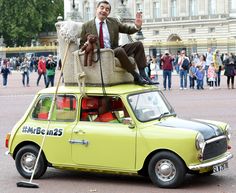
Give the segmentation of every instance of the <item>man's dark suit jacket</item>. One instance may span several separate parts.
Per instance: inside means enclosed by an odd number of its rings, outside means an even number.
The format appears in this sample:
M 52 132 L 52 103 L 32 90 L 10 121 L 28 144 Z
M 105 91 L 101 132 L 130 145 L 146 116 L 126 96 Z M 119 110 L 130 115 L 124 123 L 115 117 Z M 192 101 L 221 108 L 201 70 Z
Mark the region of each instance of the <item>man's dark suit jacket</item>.
M 136 26 L 131 26 L 124 24 L 123 24 L 120 22 L 115 18 L 108 17 L 106 20 L 107 25 L 110 36 L 111 49 L 114 49 L 118 47 L 119 36 L 119 32 L 120 33 L 132 34 L 138 31 L 138 29 L 134 27 Z M 94 19 L 87 22 L 83 24 L 82 29 L 80 41 L 80 47 L 84 45 L 84 44 L 87 40 L 86 38 L 86 34 L 92 34 L 98 36 L 98 35 L 95 22 L 95 17 Z M 99 42 L 98 40 L 98 45 L 100 48 Z

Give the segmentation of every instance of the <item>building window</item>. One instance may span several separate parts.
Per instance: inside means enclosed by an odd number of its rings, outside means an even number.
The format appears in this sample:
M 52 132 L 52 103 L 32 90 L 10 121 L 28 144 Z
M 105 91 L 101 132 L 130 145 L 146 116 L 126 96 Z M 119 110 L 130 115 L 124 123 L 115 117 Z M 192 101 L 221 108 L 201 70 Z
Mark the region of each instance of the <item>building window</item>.
M 153 2 L 153 17 L 155 18 L 159 18 L 160 16 L 160 1 L 155 1 L 157 2 Z
M 208 33 L 214 33 L 215 31 L 215 27 L 210 27 L 208 31 L 210 32 Z
M 141 2 L 137 2 L 136 4 L 136 8 L 137 12 L 139 11 L 143 11 Z
M 159 35 L 159 30 L 154 30 L 153 35 Z
M 189 30 L 190 35 L 191 34 L 196 33 L 196 29 L 194 28 L 193 28 Z
M 217 9 L 216 8 L 216 0 L 209 0 L 208 5 L 209 14 L 211 15 L 216 14 Z
M 176 17 L 177 15 L 177 4 L 176 0 L 171 0 L 171 17 Z
M 189 7 L 190 15 L 191 16 L 196 16 L 197 14 L 197 7 L 198 3 L 197 5 L 197 0 L 190 0 L 190 5 L 189 3 L 190 9 Z
M 236 10 L 236 1 L 235 0 L 231 0 L 231 10 Z

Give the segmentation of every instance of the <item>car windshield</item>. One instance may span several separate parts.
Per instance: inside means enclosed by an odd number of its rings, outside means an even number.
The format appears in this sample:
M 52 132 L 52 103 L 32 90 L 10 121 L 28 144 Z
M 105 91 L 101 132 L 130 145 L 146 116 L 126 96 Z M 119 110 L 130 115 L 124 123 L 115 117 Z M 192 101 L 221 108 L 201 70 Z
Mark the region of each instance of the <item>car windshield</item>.
M 143 122 L 151 121 L 152 120 L 157 119 L 161 119 L 162 117 L 169 116 L 174 114 L 174 111 L 170 104 L 169 104 L 164 96 L 161 92 L 157 91 L 151 91 L 153 92 L 148 92 L 136 94 L 128 96 L 128 100 L 135 115 L 137 119 Z

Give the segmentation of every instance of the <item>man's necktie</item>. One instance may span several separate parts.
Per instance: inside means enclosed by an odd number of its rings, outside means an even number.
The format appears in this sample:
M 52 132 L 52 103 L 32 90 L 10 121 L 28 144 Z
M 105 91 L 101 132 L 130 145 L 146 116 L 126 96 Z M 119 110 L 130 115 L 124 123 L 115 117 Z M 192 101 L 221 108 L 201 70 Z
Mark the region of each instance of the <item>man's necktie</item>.
M 100 22 L 100 27 L 99 34 L 99 38 L 100 48 L 104 48 L 104 42 L 103 35 L 103 31 L 102 26 L 104 22 Z

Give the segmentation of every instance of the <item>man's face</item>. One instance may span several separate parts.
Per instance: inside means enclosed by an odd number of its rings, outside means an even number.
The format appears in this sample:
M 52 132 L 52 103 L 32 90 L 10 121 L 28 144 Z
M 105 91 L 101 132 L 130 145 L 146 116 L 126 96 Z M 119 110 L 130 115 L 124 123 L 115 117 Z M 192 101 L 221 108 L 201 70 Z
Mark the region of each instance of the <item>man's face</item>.
M 97 7 L 96 14 L 97 18 L 102 21 L 106 19 L 108 16 L 110 12 L 110 5 L 108 4 L 102 3 Z

